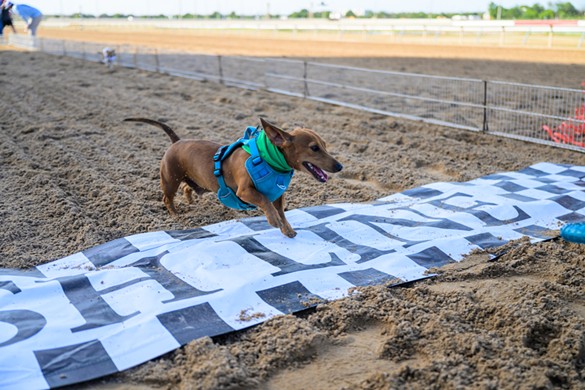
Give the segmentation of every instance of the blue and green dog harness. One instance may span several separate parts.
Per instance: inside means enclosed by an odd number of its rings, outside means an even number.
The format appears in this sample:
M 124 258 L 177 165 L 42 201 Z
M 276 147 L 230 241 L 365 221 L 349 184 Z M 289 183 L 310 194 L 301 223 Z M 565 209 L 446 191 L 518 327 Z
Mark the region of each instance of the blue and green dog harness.
M 243 210 L 253 210 L 257 208 L 256 206 L 245 202 L 238 198 L 233 190 L 226 185 L 221 167 L 223 161 L 235 150 L 239 147 L 246 146 L 245 150 L 249 152 L 250 156 L 245 163 L 246 168 L 257 190 L 268 198 L 272 202 L 279 198 L 287 189 L 294 174 L 294 170 L 284 172 L 274 169 L 266 160 L 261 157 L 257 143 L 258 137 L 262 131 L 256 128 L 250 126 L 245 130 L 244 137 L 229 145 L 225 145 L 219 148 L 213 158 L 214 162 L 214 174 L 217 178 L 219 186 L 217 194 L 219 200 L 226 206 L 234 209 Z

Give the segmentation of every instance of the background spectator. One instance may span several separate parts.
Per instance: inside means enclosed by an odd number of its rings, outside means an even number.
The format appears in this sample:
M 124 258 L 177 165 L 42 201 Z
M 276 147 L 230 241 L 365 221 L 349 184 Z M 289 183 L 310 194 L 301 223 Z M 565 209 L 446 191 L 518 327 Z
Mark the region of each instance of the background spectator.
M 11 27 L 13 32 L 16 33 L 16 30 L 13 24 L 12 18 L 9 9 L 5 7 L 4 1 L 2 0 L 1 2 L 0 9 L 1 13 L 0 20 L 0 38 L 1 36 L 2 38 L 3 34 L 4 27 L 10 26 Z
M 36 36 L 36 32 L 39 25 L 42 19 L 42 13 L 37 9 L 31 6 L 24 4 L 15 4 L 7 0 L 4 5 L 5 9 L 11 10 L 15 12 L 24 20 L 27 25 L 27 30 L 32 36 Z

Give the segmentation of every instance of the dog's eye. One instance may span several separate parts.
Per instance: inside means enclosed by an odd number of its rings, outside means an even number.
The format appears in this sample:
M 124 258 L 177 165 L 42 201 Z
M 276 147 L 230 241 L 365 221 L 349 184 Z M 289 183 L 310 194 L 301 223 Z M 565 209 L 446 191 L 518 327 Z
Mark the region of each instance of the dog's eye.
M 312 151 L 317 152 L 320 150 L 319 146 L 317 145 L 313 145 L 310 147 Z

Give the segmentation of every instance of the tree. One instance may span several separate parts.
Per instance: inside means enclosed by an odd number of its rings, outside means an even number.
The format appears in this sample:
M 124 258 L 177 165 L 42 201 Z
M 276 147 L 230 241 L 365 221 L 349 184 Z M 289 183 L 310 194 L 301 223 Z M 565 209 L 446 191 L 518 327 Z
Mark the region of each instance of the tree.
M 309 16 L 309 12 L 307 9 L 303 9 L 301 10 L 293 13 L 289 15 L 289 18 L 308 18 Z
M 490 3 L 488 6 L 488 11 L 491 19 L 497 19 L 498 15 L 498 10 L 499 6 L 495 3 L 494 2 L 490 2 Z
M 539 4 L 537 3 L 530 7 L 525 7 L 522 17 L 524 19 L 541 19 L 542 15 L 545 10 L 545 8 Z
M 314 18 L 319 18 L 328 19 L 331 13 L 330 11 L 323 11 L 319 12 L 315 12 L 313 15 Z
M 556 3 L 557 15 L 560 18 L 573 18 L 579 16 L 579 11 L 574 7 L 572 3 L 568 2 L 563 2 L 565 3 Z
M 348 18 L 355 18 L 357 17 L 355 13 L 351 10 L 350 10 L 346 12 L 345 17 Z
M 500 13 L 502 19 L 550 19 L 559 18 L 563 19 L 580 17 L 580 11 L 575 8 L 571 2 L 561 2 L 553 4 L 551 3 L 547 4 L 552 8 L 546 8 L 538 3 L 536 3 L 531 6 L 516 6 L 508 9 L 500 6 L 493 2 L 491 2 L 488 7 L 488 11 L 492 19 L 497 19 L 498 13 Z

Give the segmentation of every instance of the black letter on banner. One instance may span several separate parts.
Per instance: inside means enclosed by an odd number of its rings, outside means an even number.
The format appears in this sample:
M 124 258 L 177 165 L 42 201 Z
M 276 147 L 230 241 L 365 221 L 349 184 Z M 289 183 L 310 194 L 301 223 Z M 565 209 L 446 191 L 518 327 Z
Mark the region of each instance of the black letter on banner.
M 215 290 L 209 292 L 198 290 L 174 275 L 161 265 L 160 259 L 169 252 L 164 252 L 156 256 L 143 258 L 126 267 L 137 267 L 149 276 L 136 279 L 98 291 L 94 289 L 87 277 L 83 275 L 55 278 L 61 285 L 66 295 L 86 321 L 86 324 L 72 329 L 72 333 L 121 322 L 139 314 L 138 311 L 126 316 L 119 316 L 106 302 L 101 296 L 148 280 L 153 280 L 172 293 L 175 297 L 161 303 L 166 303 L 193 297 L 210 294 L 220 290 Z
M 114 311 L 104 300 L 101 296 L 104 292 L 99 293 L 94 289 L 89 280 L 85 275 L 74 275 L 76 276 L 61 277 L 54 279 L 60 283 L 65 294 L 86 321 L 87 324 L 71 329 L 72 332 L 77 332 L 121 322 L 140 313 L 136 312 L 126 316 L 121 316 Z M 132 282 L 137 283 L 144 280 L 143 278 Z
M 327 241 L 343 248 L 354 254 L 358 254 L 361 258 L 356 263 L 363 263 L 379 257 L 383 255 L 396 252 L 394 249 L 385 251 L 379 250 L 375 248 L 357 244 L 346 239 L 334 231 L 327 227 L 327 223 L 323 223 L 323 224 L 312 226 L 304 230 L 310 231 Z
M 116 366 L 102 344 L 99 340 L 91 340 L 82 343 L 49 349 L 33 351 L 42 373 L 50 388 L 55 388 L 85 381 L 117 372 L 118 370 Z
M 465 193 L 458 192 L 443 198 L 437 199 L 427 202 L 429 204 L 441 209 L 453 211 L 459 211 L 463 212 L 468 210 L 472 210 L 478 207 L 487 205 L 491 205 L 495 206 L 497 204 L 481 201 L 476 199 L 475 204 L 469 207 L 462 207 L 446 203 L 447 200 L 454 198 L 473 198 L 473 196 Z
M 382 223 L 396 225 L 401 225 L 403 226 L 407 224 L 402 222 L 408 220 L 391 219 L 373 216 L 365 215 L 352 215 L 345 218 L 339 220 L 340 222 L 350 220 L 358 222 L 368 226 L 379 233 L 391 239 L 399 241 L 404 243 L 402 246 L 406 248 L 415 245 L 428 240 L 417 241 L 413 241 L 404 239 L 391 234 L 387 232 L 383 229 L 374 223 Z M 409 223 L 413 223 L 410 220 Z
M 413 241 L 407 240 L 393 235 L 387 232 L 382 228 L 376 225 L 376 223 L 415 228 L 424 227 L 451 230 L 457 230 L 470 231 L 474 229 L 458 223 L 457 223 L 446 218 L 435 218 L 427 216 L 415 210 L 404 208 L 400 208 L 396 210 L 403 210 L 411 212 L 425 218 L 430 219 L 429 221 L 417 221 L 406 219 L 394 218 L 366 215 L 355 214 L 341 219 L 338 221 L 355 221 L 368 226 L 374 230 L 387 237 L 404 243 L 405 248 L 429 240 Z
M 486 211 L 478 210 L 470 211 L 469 214 L 471 214 L 486 224 L 486 226 L 492 227 L 493 226 L 498 226 L 511 224 L 525 220 L 529 219 L 530 217 L 529 215 L 517 206 L 512 207 L 518 212 L 518 216 L 510 219 L 500 220 L 494 217 Z
M 494 217 L 486 211 L 482 210 L 474 210 L 478 207 L 488 205 L 496 205 L 494 204 L 476 200 L 476 204 L 470 207 L 466 208 L 445 204 L 445 201 L 451 198 L 458 197 L 471 197 L 471 195 L 461 193 L 457 193 L 445 198 L 434 200 L 428 203 L 440 208 L 454 211 L 465 212 L 474 216 L 484 222 L 488 227 L 505 225 L 514 223 L 529 219 L 529 215 L 517 206 L 512 207 L 518 212 L 518 216 L 510 219 L 500 220 Z
M 211 294 L 221 290 L 221 289 L 210 291 L 203 291 L 196 288 L 187 283 L 169 271 L 161 264 L 160 259 L 170 252 L 164 252 L 156 256 L 143 258 L 129 265 L 138 268 L 155 280 L 167 290 L 173 294 L 174 298 L 161 302 L 163 303 L 167 303 L 194 297 Z
M 13 294 L 16 294 L 21 292 L 22 290 L 11 281 L 0 281 L 0 289 L 8 290 L 9 291 Z
M 0 343 L 0 347 L 2 347 L 13 344 L 32 337 L 43 329 L 47 322 L 44 316 L 36 312 L 28 310 L 11 310 L 7 311 L 0 311 L 0 322 L 9 323 L 17 328 L 17 334 L 10 339 L 4 342 Z
M 249 253 L 274 266 L 282 270 L 272 274 L 273 276 L 277 276 L 290 273 L 312 269 L 326 268 L 327 267 L 345 265 L 345 263 L 334 253 L 329 252 L 330 260 L 327 262 L 318 264 L 308 265 L 297 262 L 278 253 L 272 251 L 265 247 L 261 243 L 251 236 L 247 236 L 243 237 L 239 237 L 229 240 L 239 245 Z
M 135 247 L 125 238 L 120 238 L 113 241 L 108 242 L 86 250 L 82 252 L 96 267 L 102 267 L 133 253 L 139 252 L 139 249 Z

